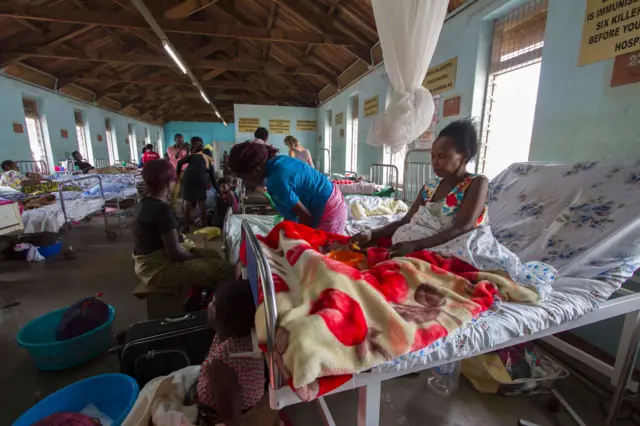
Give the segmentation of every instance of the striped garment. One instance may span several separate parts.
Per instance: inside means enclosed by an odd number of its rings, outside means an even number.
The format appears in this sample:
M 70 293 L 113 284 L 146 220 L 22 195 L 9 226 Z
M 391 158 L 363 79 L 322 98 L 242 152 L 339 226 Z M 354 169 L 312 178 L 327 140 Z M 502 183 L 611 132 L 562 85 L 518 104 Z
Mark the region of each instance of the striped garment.
M 336 234 L 343 234 L 348 214 L 347 206 L 343 195 L 338 186 L 334 184 L 332 193 L 325 205 L 325 208 L 318 224 L 317 228 L 326 232 Z

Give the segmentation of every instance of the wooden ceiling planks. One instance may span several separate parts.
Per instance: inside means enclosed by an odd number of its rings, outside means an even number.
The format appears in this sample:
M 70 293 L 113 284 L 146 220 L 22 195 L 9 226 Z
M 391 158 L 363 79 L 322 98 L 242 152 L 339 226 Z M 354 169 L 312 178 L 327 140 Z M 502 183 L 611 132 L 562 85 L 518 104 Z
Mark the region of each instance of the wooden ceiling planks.
M 261 104 L 312 106 L 323 101 L 382 61 L 371 0 L 146 0 L 147 6 L 225 118 L 232 121 L 233 102 Z M 159 40 L 129 0 L 0 0 L 0 63 L 6 74 L 87 100 L 91 97 L 100 105 L 155 122 L 164 122 L 178 118 L 211 121 L 218 121 L 188 80 L 165 53 Z M 462 5 L 465 0 L 450 0 L 450 11 Z

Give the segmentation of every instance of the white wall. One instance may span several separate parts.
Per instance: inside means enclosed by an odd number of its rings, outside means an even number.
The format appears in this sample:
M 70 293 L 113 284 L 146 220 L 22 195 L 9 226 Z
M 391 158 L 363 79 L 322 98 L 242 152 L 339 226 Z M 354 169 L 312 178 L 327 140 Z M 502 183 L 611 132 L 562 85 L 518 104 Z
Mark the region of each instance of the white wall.
M 0 146 L 0 160 L 31 160 L 31 155 L 24 116 L 23 98 L 36 101 L 43 128 L 43 136 L 48 147 L 51 166 L 72 152 L 78 149 L 74 113 L 75 109 L 81 111 L 95 158 L 108 158 L 108 153 L 105 124 L 105 118 L 109 118 L 113 129 L 113 135 L 118 146 L 119 160 L 129 159 L 129 147 L 126 143 L 128 122 L 132 124 L 138 137 L 138 152 L 144 143 L 144 127 L 148 127 L 151 135 L 162 131 L 162 127 L 153 125 L 71 98 L 4 76 L 0 76 L 0 132 L 2 139 Z M 13 133 L 13 123 L 19 123 L 25 126 L 25 133 Z M 63 138 L 60 133 L 63 129 L 68 131 L 68 138 Z M 102 136 L 102 142 L 97 140 L 98 135 Z M 152 136 L 152 143 L 156 142 Z

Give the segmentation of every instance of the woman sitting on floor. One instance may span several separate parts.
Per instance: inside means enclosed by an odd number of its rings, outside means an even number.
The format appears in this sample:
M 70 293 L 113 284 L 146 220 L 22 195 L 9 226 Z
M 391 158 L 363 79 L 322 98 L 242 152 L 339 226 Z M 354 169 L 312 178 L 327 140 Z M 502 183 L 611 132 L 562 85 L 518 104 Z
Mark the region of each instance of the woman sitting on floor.
M 279 156 L 277 149 L 270 145 L 252 142 L 246 142 L 234 146 L 231 151 L 229 159 L 229 166 L 241 179 L 255 186 L 259 186 L 266 178 L 268 191 L 278 212 L 287 220 L 299 222 L 310 227 L 338 234 L 343 232 L 347 218 L 347 207 L 341 191 L 324 175 L 307 164 L 288 156 Z
M 177 175 L 179 180 L 181 171 L 184 165 L 188 164 L 182 179 L 182 192 L 184 219 L 183 232 L 189 232 L 191 207 L 197 204 L 199 212 L 200 223 L 203 227 L 206 222 L 206 207 L 207 189 L 210 182 L 218 194 L 220 192 L 215 177 L 215 173 L 213 165 L 213 159 L 207 155 L 203 153 L 203 140 L 199 137 L 191 138 L 192 154 L 180 159 L 177 164 Z
M 199 378 L 187 397 L 186 405 L 198 404 L 198 426 L 213 426 L 221 424 L 228 426 L 253 425 L 264 425 L 273 426 L 279 424 L 278 413 L 270 409 L 268 399 L 265 394 L 265 364 L 262 356 L 255 357 L 251 354 L 254 350 L 251 335 L 256 310 L 249 282 L 245 281 L 224 283 L 218 288 L 208 308 L 208 318 L 216 333 L 207 357 L 201 367 Z
M 424 249 L 431 249 L 443 255 L 457 257 L 483 270 L 506 270 L 514 280 L 522 284 L 542 286 L 541 291 L 550 292 L 548 285 L 555 277 L 555 269 L 545 264 L 530 261 L 531 267 L 522 265 L 518 257 L 494 238 L 488 225 L 487 209 L 488 199 L 488 178 L 467 172 L 467 164 L 476 156 L 478 149 L 478 137 L 472 120 L 460 120 L 450 124 L 441 131 L 433 145 L 431 153 L 431 165 L 437 176 L 427 181 L 407 214 L 400 220 L 377 229 L 360 233 L 351 238 L 351 242 L 361 245 L 382 238 L 391 238 L 393 244 L 391 248 L 391 256 L 403 256 Z
M 293 136 L 289 135 L 284 140 L 285 145 L 289 148 L 289 153 L 287 154 L 291 157 L 296 158 L 308 164 L 309 166 L 314 167 L 311 155 L 309 151 L 300 145 L 299 141 Z
M 148 193 L 133 209 L 133 231 L 135 244 L 133 254 L 136 275 L 146 284 L 148 289 L 172 289 L 187 288 L 191 286 L 211 287 L 221 280 L 233 277 L 234 268 L 223 260 L 213 249 L 194 249 L 192 243 L 181 243 L 178 231 L 178 222 L 170 206 L 166 201 L 170 193 L 171 184 L 176 180 L 175 170 L 169 161 L 163 160 L 151 160 L 144 165 L 142 174 Z

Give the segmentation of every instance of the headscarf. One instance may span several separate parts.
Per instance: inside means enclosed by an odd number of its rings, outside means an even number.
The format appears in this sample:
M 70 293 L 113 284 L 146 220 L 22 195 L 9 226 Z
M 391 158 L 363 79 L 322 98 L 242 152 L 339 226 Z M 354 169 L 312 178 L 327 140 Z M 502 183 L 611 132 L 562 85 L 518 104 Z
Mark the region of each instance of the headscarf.
M 246 142 L 235 145 L 231 150 L 228 161 L 228 165 L 231 170 L 238 174 L 243 174 L 251 172 L 266 161 L 274 157 L 278 154 L 278 149 L 277 149 L 271 145 L 259 143 L 253 142 Z

